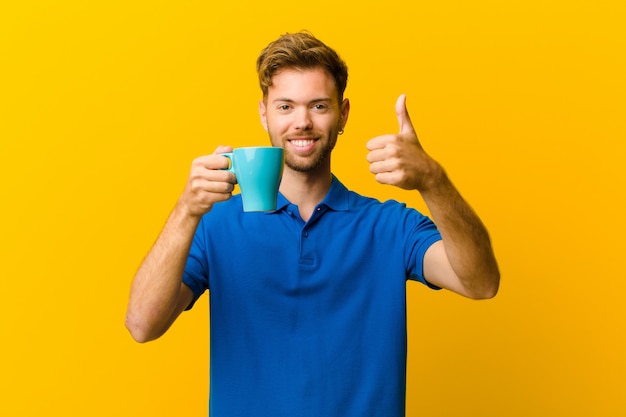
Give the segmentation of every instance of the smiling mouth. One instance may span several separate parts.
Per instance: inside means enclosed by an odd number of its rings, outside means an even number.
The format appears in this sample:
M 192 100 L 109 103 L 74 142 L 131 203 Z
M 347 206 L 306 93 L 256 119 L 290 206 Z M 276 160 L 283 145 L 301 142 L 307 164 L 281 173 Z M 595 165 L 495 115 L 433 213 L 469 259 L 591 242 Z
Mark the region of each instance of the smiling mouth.
M 315 139 L 291 139 L 290 142 L 293 145 L 297 147 L 306 147 L 311 145 L 317 140 Z

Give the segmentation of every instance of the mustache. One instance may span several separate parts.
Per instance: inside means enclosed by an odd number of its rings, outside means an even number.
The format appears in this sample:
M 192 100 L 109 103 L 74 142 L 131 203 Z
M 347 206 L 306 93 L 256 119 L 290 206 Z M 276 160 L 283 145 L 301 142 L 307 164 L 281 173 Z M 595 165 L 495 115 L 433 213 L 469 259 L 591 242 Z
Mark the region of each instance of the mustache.
M 304 134 L 294 134 L 286 135 L 285 138 L 287 140 L 317 140 L 323 137 L 323 135 L 319 133 L 306 133 Z

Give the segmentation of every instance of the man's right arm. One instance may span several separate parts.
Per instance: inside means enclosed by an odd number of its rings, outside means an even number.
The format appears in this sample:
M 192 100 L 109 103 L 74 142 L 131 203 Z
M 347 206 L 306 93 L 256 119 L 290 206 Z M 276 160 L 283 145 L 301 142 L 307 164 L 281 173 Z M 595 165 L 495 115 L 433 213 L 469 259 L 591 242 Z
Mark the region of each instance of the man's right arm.
M 210 211 L 214 203 L 227 200 L 231 197 L 236 180 L 233 174 L 223 169 L 228 167 L 228 160 L 218 154 L 231 151 L 231 147 L 218 147 L 214 154 L 198 158 L 193 162 L 191 172 L 186 186 L 157 240 L 138 269 L 132 284 L 126 318 L 126 326 L 135 340 L 139 342 L 147 342 L 163 335 L 180 314 L 193 301 L 193 292 L 181 281 L 193 237 L 202 215 Z

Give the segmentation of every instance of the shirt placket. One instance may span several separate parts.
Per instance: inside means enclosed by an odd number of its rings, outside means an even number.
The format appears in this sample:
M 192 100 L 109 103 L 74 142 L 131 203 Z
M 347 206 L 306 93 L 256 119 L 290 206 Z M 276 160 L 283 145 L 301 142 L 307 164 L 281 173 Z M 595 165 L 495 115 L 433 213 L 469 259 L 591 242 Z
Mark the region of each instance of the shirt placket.
M 320 261 L 318 251 L 316 250 L 316 246 L 319 242 L 320 237 L 316 235 L 316 225 L 327 209 L 324 205 L 316 207 L 310 219 L 302 226 L 300 234 L 300 249 L 299 266 L 305 270 L 311 270 L 316 268 Z

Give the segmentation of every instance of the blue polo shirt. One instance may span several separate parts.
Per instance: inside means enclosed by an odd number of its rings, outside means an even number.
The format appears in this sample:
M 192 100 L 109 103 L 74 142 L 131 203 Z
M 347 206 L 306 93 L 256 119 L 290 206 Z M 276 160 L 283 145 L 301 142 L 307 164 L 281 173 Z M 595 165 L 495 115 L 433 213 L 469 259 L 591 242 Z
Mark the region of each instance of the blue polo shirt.
M 350 192 L 334 176 L 330 191 L 305 224 L 296 207 L 279 194 L 277 211 L 270 213 L 243 213 L 240 195 L 218 204 L 203 217 L 194 237 L 183 279 L 197 298 L 208 288 L 210 300 L 210 416 L 215 417 L 375 417 L 399 417 L 405 415 L 406 349 L 406 279 L 413 279 L 432 287 L 423 277 L 423 258 L 426 250 L 441 237 L 435 226 L 427 217 L 395 201 L 382 202 Z

